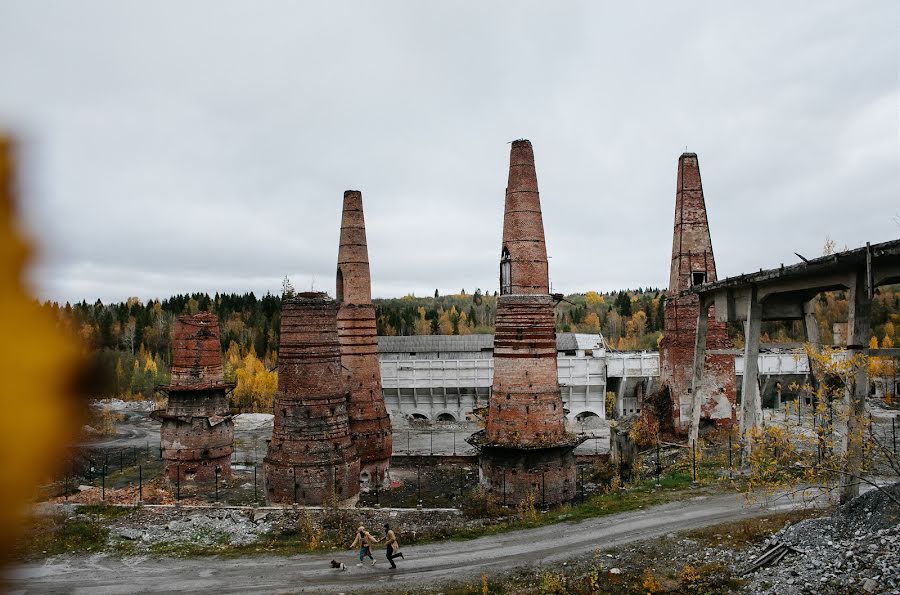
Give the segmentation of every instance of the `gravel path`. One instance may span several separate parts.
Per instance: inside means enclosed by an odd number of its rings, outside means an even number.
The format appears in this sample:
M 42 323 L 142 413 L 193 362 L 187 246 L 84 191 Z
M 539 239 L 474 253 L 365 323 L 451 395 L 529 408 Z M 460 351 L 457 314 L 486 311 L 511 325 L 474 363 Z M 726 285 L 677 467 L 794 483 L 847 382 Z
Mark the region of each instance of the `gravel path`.
M 417 585 L 478 578 L 483 573 L 490 575 L 507 571 L 516 566 L 552 565 L 570 557 L 682 531 L 710 526 L 792 508 L 791 502 L 783 501 L 749 506 L 736 494 L 695 498 L 641 510 L 573 523 L 564 523 L 465 541 L 450 541 L 403 548 L 407 559 L 398 561 L 399 569 L 391 572 L 381 550 L 376 553 L 379 563 L 374 567 L 356 568 L 353 552 L 295 556 L 287 558 L 268 556 L 237 559 L 162 559 L 143 556 L 122 559 L 107 555 L 55 558 L 42 563 L 19 566 L 11 572 L 6 588 L 23 593 L 104 593 L 176 592 L 261 593 L 306 592 L 359 593 L 373 589 L 410 589 Z M 349 565 L 348 571 L 331 570 L 328 563 L 333 557 Z

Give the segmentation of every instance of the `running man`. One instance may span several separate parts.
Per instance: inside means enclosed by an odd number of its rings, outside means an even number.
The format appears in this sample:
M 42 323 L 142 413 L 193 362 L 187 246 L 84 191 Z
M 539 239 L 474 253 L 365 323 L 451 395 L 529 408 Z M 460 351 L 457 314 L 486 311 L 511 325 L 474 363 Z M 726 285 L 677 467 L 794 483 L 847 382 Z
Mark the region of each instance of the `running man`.
M 394 562 L 395 557 L 405 558 L 402 552 L 400 552 L 399 544 L 395 534 L 388 524 L 384 524 L 384 528 L 386 532 L 386 557 L 390 564 L 392 569 L 398 568 Z
M 363 525 L 360 525 L 357 530 L 355 539 L 354 540 L 350 547 L 352 549 L 359 546 L 359 562 L 356 566 L 361 567 L 363 564 L 364 558 L 367 557 L 371 559 L 371 565 L 375 565 L 376 561 L 373 556 L 371 550 L 372 545 L 379 542 L 381 540 L 375 538 L 365 529 Z

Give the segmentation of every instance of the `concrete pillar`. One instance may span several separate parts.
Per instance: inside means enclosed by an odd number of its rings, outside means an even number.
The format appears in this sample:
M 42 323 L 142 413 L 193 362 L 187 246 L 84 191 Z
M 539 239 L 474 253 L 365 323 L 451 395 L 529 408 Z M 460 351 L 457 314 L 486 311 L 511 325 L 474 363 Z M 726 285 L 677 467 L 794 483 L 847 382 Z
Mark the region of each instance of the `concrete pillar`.
M 859 495 L 859 476 L 862 472 L 864 452 L 864 443 L 868 420 L 866 414 L 866 401 L 868 394 L 868 382 L 867 365 L 859 365 L 855 370 L 853 381 L 845 393 L 845 409 L 847 417 L 845 437 L 846 443 L 845 475 L 843 477 L 840 499 L 842 504 Z M 848 351 L 852 357 L 858 357 L 868 346 L 868 342 L 871 331 L 871 298 L 867 284 L 867 275 L 865 270 L 858 270 L 849 291 L 848 336 Z
M 760 426 L 762 419 L 762 412 L 758 378 L 758 363 L 762 308 L 758 300 L 757 287 L 751 286 L 748 301 L 745 328 L 744 372 L 742 383 L 741 426 L 741 435 L 746 440 L 745 447 L 745 453 L 749 456 L 750 444 L 746 434 L 751 430 Z
M 691 397 L 691 423 L 689 433 L 689 445 L 695 444 L 698 437 L 702 403 L 701 399 L 704 363 L 706 354 L 706 345 L 709 309 L 710 304 L 701 299 L 700 301 L 695 342 Z

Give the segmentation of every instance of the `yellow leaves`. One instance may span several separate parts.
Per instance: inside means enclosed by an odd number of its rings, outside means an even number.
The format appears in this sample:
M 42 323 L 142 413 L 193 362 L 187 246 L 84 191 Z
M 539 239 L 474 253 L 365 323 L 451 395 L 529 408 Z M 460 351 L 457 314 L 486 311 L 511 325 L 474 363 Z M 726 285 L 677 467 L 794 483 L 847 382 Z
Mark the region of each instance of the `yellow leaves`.
M 680 579 L 682 583 L 688 583 L 688 584 L 697 582 L 700 578 L 700 575 L 692 565 L 686 564 L 682 569 L 680 573 Z
M 145 373 L 150 373 L 156 375 L 158 371 L 156 362 L 154 360 L 148 353 L 145 357 L 144 370 Z
M 590 312 L 583 318 L 582 326 L 586 331 L 595 333 L 600 331 L 600 320 L 598 315 L 594 312 Z
M 446 311 L 441 311 L 438 322 L 439 334 L 444 335 L 452 335 L 452 324 L 449 313 Z
M 256 411 L 267 411 L 271 409 L 275 392 L 277 388 L 277 373 L 266 369 L 263 363 L 257 357 L 255 352 L 252 348 L 247 354 L 237 365 L 233 367 L 236 386 L 232 394 L 239 407 Z M 231 352 L 231 345 L 228 351 Z
M 33 488 L 65 460 L 63 449 L 80 423 L 79 409 L 70 391 L 80 348 L 59 331 L 54 317 L 38 306 L 24 290 L 21 281 L 29 250 L 19 234 L 13 194 L 13 146 L 9 139 L 0 136 L 0 326 L 3 330 L 3 340 L 0 344 L 0 403 L 9 422 L 0 437 L 0 558 L 12 551 L 11 541 L 15 538 L 26 502 L 33 496 Z
M 586 305 L 590 308 L 596 308 L 606 303 L 604 297 L 598 293 L 594 291 L 588 291 L 585 295 L 585 299 Z
M 468 324 L 468 318 L 465 312 L 461 312 L 459 316 L 457 327 L 459 335 L 466 335 L 471 334 L 471 330 Z
M 642 578 L 642 588 L 648 593 L 656 593 L 662 591 L 662 586 L 651 568 L 645 568 Z

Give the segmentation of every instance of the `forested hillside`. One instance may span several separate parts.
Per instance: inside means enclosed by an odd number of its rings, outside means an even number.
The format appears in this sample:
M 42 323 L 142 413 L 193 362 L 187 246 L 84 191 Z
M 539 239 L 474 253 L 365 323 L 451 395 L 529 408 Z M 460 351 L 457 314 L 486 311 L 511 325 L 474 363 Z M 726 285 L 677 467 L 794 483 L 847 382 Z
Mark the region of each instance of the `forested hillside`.
M 105 396 L 153 395 L 155 387 L 168 383 L 172 321 L 180 314 L 211 310 L 220 320 L 226 379 L 237 384 L 231 400 L 244 409 L 267 409 L 275 392 L 281 297 L 268 294 L 260 298 L 250 294 L 190 294 L 145 302 L 133 297 L 123 303 L 104 304 L 99 301 L 60 305 L 49 301 L 44 307 L 53 311 L 60 325 L 82 341 L 85 351 L 95 356 L 110 378 Z M 603 293 L 592 292 L 567 296 L 556 308 L 558 332 L 602 333 L 613 350 L 655 350 L 663 332 L 664 290 L 650 288 Z M 375 300 L 378 335 L 445 335 L 493 332 L 497 298 L 477 290 L 471 294 L 463 290 L 458 294 L 423 297 L 408 296 Z M 872 317 L 874 341 L 881 346 L 892 346 L 900 336 L 900 286 L 880 288 L 874 300 Z M 834 324 L 846 321 L 847 303 L 845 292 L 831 292 L 818 297 L 816 314 L 823 343 L 832 343 Z M 762 341 L 784 343 L 804 340 L 800 323 L 764 323 Z M 736 347 L 743 346 L 741 327 L 730 328 Z

